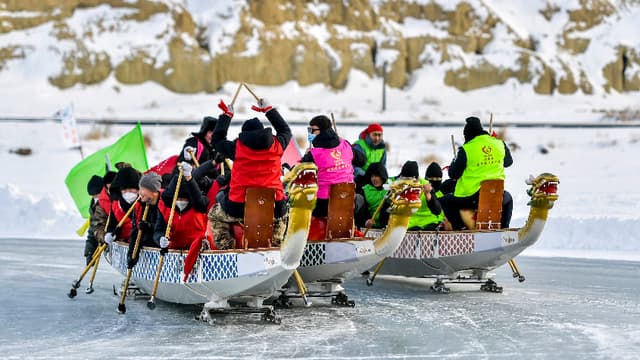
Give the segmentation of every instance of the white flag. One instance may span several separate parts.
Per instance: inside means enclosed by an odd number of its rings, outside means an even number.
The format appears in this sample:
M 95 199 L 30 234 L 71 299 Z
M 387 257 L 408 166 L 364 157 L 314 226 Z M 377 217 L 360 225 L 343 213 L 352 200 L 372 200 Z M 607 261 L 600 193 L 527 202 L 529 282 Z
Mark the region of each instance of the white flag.
M 71 103 L 65 108 L 55 113 L 53 117 L 60 119 L 62 125 L 63 131 L 63 137 L 65 142 L 69 148 L 80 148 L 80 143 L 76 126 L 76 120 L 74 114 L 73 104 Z

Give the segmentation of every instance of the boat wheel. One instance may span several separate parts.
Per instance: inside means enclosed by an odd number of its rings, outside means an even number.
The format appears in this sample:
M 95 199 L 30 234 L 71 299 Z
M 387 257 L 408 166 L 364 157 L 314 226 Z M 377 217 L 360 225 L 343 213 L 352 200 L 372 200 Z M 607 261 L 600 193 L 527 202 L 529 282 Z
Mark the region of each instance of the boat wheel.
M 353 300 L 349 300 L 348 297 L 345 293 L 341 292 L 332 298 L 331 303 L 335 305 L 349 307 L 355 307 L 355 303 Z
M 481 285 L 480 290 L 488 292 L 500 293 L 504 292 L 502 287 L 497 285 L 497 284 L 494 280 L 490 279 L 488 279 L 485 284 Z
M 278 314 L 272 309 L 270 309 L 270 310 L 262 314 L 261 319 L 261 320 L 266 322 L 270 322 L 274 324 L 279 325 L 281 324 L 281 316 Z
M 292 307 L 292 302 L 291 302 L 289 297 L 283 293 L 279 296 L 279 297 L 274 300 L 272 305 L 276 308 L 284 308 L 286 309 Z

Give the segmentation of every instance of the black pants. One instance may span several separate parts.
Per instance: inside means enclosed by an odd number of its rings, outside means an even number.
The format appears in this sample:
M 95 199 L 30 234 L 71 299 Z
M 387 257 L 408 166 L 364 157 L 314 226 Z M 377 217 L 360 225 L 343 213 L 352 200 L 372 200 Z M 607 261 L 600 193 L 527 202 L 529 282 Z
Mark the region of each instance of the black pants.
M 446 217 L 451 224 L 453 230 L 461 230 L 465 226 L 459 211 L 462 209 L 477 209 L 478 205 L 479 191 L 468 197 L 456 197 L 451 193 L 447 194 L 439 199 Z M 502 206 L 501 227 L 505 229 L 509 227 L 513 209 L 513 199 L 509 192 L 505 190 L 503 196 Z
M 86 264 L 88 265 L 92 259 L 93 256 L 98 246 L 98 243 L 95 237 L 91 236 L 90 236 L 86 239 L 84 251 L 84 255 L 86 259 Z M 88 230 L 92 232 L 92 229 Z

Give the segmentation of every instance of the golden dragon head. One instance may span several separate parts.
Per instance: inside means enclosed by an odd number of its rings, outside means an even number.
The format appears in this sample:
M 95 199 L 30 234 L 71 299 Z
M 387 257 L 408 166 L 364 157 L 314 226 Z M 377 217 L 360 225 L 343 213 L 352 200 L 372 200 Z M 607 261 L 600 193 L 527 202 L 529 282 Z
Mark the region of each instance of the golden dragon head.
M 526 181 L 527 184 L 531 186 L 527 191 L 527 193 L 531 198 L 528 205 L 539 208 L 550 209 L 553 207 L 555 201 L 558 199 L 557 188 L 559 181 L 558 177 L 550 173 L 543 173 L 535 177 L 531 176 Z
M 286 185 L 286 189 L 291 207 L 313 210 L 315 208 L 316 196 L 318 190 L 317 181 L 317 166 L 312 163 L 299 163 L 285 175 L 283 181 Z
M 389 192 L 387 195 L 390 199 L 392 204 L 390 210 L 390 214 L 409 216 L 417 211 L 421 206 L 421 201 L 420 196 L 422 192 L 422 185 L 416 180 L 412 178 L 398 178 L 390 184 Z

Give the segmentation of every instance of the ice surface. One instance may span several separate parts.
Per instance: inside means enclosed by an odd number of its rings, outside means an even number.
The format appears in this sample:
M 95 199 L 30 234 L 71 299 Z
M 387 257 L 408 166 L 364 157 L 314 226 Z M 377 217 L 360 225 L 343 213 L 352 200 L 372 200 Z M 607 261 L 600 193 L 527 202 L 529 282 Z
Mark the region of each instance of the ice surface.
M 85 278 L 76 298 L 72 300 L 67 297 L 71 281 L 78 277 L 83 266 L 82 243 L 78 241 L 50 240 L 0 240 L 1 307 L 0 348 L 3 358 L 80 358 L 84 359 L 115 358 L 242 358 L 379 359 L 420 358 L 483 359 L 492 358 L 525 359 L 636 359 L 640 349 L 640 263 L 619 261 L 529 258 L 518 259 L 519 266 L 528 279 L 519 284 L 505 267 L 497 270 L 497 282 L 506 289 L 502 294 L 480 292 L 477 285 L 451 285 L 452 292 L 446 295 L 431 293 L 429 280 L 379 276 L 372 287 L 367 287 L 362 279 L 354 279 L 345 284 L 349 297 L 357 302 L 355 308 L 330 307 L 327 300 L 316 299 L 312 308 L 299 307 L 279 311 L 283 321 L 280 326 L 261 323 L 258 315 L 235 315 L 220 319 L 217 325 L 208 325 L 193 320 L 200 308 L 159 302 L 155 311 L 148 310 L 144 300 L 127 298 L 127 314 L 119 315 L 116 311 L 119 298 L 112 294 L 112 284 L 119 285 L 122 279 L 103 259 L 94 284 L 95 292 L 90 295 L 83 293 L 90 276 Z

